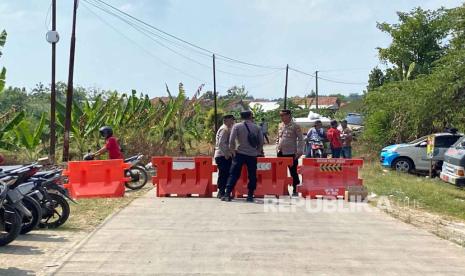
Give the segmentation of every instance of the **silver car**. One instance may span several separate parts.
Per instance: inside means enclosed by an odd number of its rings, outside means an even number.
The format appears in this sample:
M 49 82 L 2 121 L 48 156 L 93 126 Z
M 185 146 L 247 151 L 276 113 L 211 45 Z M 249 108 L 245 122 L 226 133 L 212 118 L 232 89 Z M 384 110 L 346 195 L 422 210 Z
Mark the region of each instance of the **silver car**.
M 395 169 L 400 172 L 423 171 L 429 171 L 430 167 L 430 160 L 427 156 L 426 152 L 427 140 L 427 136 L 424 136 L 409 143 L 392 145 L 381 150 L 380 159 L 382 166 Z M 444 155 L 448 148 L 454 144 L 457 140 L 463 136 L 463 134 L 443 133 L 435 133 L 435 140 L 433 162 L 440 168 L 444 159 Z

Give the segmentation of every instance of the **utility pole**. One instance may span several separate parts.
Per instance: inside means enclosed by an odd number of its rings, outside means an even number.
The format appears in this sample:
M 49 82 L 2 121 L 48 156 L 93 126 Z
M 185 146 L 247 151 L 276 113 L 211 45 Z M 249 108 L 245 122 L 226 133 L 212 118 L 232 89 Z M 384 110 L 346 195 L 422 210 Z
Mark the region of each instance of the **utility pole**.
M 318 71 L 315 71 L 315 82 L 316 88 L 315 86 L 316 92 L 315 90 L 316 98 L 316 109 L 317 111 L 319 107 L 318 106 L 319 97 L 318 92 Z
M 75 35 L 76 23 L 76 19 L 78 4 L 78 0 L 74 0 L 73 18 L 71 39 L 70 50 L 69 69 L 68 84 L 66 100 L 66 111 L 64 131 L 63 157 L 64 162 L 69 161 L 69 149 L 70 137 L 71 119 L 71 115 L 73 99 L 73 85 L 74 69 L 75 47 L 76 38 Z
M 288 77 L 289 65 L 287 64 L 286 68 L 286 72 L 285 87 L 284 104 L 284 109 L 287 109 L 287 99 L 288 83 Z
M 214 92 L 214 114 L 215 130 L 215 134 L 218 130 L 218 120 L 217 115 L 218 117 L 217 110 L 217 99 L 216 82 L 216 67 L 215 58 L 215 54 L 213 54 L 213 80 L 214 88 L 213 86 Z
M 56 72 L 56 42 L 52 42 L 52 62 L 51 75 L 52 73 L 51 80 L 51 88 L 50 111 L 50 154 L 50 162 L 55 163 L 56 157 L 55 159 L 56 136 L 56 82 L 55 78 Z M 52 31 L 56 32 L 56 0 L 52 0 Z

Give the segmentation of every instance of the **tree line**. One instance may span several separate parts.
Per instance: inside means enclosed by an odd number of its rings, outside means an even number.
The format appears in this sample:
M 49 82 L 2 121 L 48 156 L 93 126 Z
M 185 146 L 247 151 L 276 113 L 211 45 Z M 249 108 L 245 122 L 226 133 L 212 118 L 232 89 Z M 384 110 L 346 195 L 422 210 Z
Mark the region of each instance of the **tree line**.
M 378 29 L 388 34 L 393 40 L 387 48 L 378 48 L 379 60 L 386 65 L 385 71 L 377 67 L 370 72 L 367 90 L 363 98 L 363 105 L 362 110 L 366 118 L 364 138 L 375 149 L 390 143 L 405 142 L 412 139 L 435 132 L 440 132 L 453 127 L 465 132 L 465 4 L 452 9 L 424 10 L 420 8 L 416 8 L 409 12 L 398 12 L 399 22 L 394 24 L 384 23 L 377 23 Z

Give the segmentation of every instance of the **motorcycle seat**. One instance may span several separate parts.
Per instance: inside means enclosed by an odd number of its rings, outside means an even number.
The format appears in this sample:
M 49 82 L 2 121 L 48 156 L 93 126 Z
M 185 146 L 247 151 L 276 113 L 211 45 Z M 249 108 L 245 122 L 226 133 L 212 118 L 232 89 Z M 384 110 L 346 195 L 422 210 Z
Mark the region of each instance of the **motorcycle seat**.
M 124 158 L 124 163 L 128 163 L 134 161 L 139 157 L 137 156 L 132 156 L 132 157 L 125 159 Z

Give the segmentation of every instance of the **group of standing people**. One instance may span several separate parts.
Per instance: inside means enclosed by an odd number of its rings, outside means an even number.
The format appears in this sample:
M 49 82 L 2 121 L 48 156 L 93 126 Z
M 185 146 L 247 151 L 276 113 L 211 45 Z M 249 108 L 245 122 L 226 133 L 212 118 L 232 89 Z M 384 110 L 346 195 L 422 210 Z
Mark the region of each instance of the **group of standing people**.
M 260 127 L 255 124 L 253 120 L 253 115 L 251 111 L 245 111 L 240 114 L 242 121 L 241 123 L 235 123 L 235 119 L 233 115 L 227 115 L 223 117 L 223 124 L 219 129 L 216 135 L 215 160 L 218 167 L 218 179 L 217 183 L 218 189 L 218 197 L 225 201 L 231 201 L 232 197 L 232 191 L 241 174 L 242 166 L 245 164 L 247 168 L 249 181 L 248 186 L 248 192 L 247 201 L 252 203 L 256 184 L 257 156 L 264 156 L 263 151 L 264 137 Z
M 217 197 L 224 201 L 232 201 L 232 192 L 240 176 L 243 165 L 246 165 L 248 173 L 248 190 L 247 201 L 252 203 L 256 186 L 257 157 L 264 156 L 263 146 L 266 139 L 269 144 L 268 133 L 268 125 L 263 119 L 259 125 L 255 125 L 252 111 L 245 111 L 240 114 L 242 122 L 238 123 L 233 115 L 227 115 L 223 117 L 223 124 L 219 129 L 216 135 L 215 154 L 215 161 L 218 167 L 218 181 L 217 179 L 218 192 Z M 300 126 L 293 122 L 291 110 L 285 109 L 280 111 L 281 122 L 278 128 L 278 135 L 276 139 L 276 151 L 277 157 L 293 157 L 293 164 L 288 167 L 293 180 L 293 196 L 297 196 L 297 186 L 301 183 L 297 171 L 298 161 L 300 157 L 304 155 L 305 140 Z M 333 157 L 337 158 L 341 157 L 341 152 L 345 158 L 351 158 L 351 153 L 350 144 L 352 139 L 352 135 L 346 121 L 342 121 L 339 128 L 337 121 L 331 121 L 331 128 L 326 131 L 322 126 L 321 122 L 317 121 L 314 126 L 307 134 L 307 140 L 317 135 L 320 140 L 329 141 Z
M 307 134 L 307 141 L 314 141 L 316 140 L 324 142 L 329 142 L 331 153 L 332 158 L 352 158 L 352 149 L 351 145 L 353 140 L 352 131 L 348 126 L 347 120 L 342 120 L 340 126 L 336 120 L 332 120 L 330 123 L 330 128 L 327 130 L 324 129 L 321 121 L 317 120 L 313 128 L 311 128 Z M 309 149 L 306 154 L 306 157 L 311 157 L 311 153 Z

